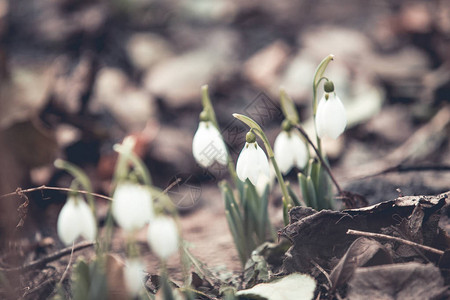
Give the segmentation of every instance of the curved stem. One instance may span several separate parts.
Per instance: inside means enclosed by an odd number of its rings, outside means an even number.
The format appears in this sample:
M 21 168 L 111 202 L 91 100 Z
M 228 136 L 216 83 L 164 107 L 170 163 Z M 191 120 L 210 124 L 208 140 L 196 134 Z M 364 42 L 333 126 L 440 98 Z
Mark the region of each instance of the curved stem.
M 216 117 L 215 113 L 214 108 L 211 102 L 208 91 L 208 85 L 204 85 L 201 87 L 202 95 L 202 105 L 204 110 L 208 114 L 208 118 L 216 128 L 220 133 L 220 130 Z M 238 179 L 234 164 L 228 149 L 226 147 L 228 160 L 227 165 L 230 175 L 233 179 L 235 183 L 236 183 Z M 223 137 L 221 133 L 221 137 L 223 141 Z
M 339 185 L 332 173 L 330 168 L 328 164 L 323 157 L 320 151 L 314 144 L 309 137 L 302 127 L 298 125 L 294 126 L 296 127 L 308 142 L 311 145 L 315 152 L 322 165 L 329 175 L 337 189 L 339 194 L 341 194 L 342 190 Z
M 263 131 L 255 128 L 253 129 L 258 135 L 262 140 L 265 146 L 266 150 L 274 168 L 283 196 L 283 217 L 285 225 L 289 224 L 288 215 L 288 211 L 292 206 L 292 200 L 289 194 L 286 184 L 277 164 L 274 154 L 273 150 L 266 136 Z

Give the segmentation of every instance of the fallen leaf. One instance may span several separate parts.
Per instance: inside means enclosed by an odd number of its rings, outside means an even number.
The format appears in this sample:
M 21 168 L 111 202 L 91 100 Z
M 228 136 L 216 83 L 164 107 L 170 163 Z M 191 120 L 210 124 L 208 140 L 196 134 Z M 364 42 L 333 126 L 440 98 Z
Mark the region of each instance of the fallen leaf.
M 445 299 L 444 293 L 448 290 L 444 285 L 444 281 L 440 273 L 438 268 L 431 264 L 423 264 L 412 262 L 411 263 L 387 265 L 363 268 L 358 268 L 349 283 L 349 291 L 347 298 L 351 300 L 382 299 L 408 299 L 412 300 L 416 299 L 420 300 L 431 299 Z
M 356 238 L 346 234 L 348 229 L 379 233 L 392 226 L 397 226 L 405 219 L 409 218 L 416 207 L 420 206 L 424 213 L 424 222 L 422 234 L 430 241 L 435 241 L 438 234 L 435 225 L 435 215 L 439 218 L 441 209 L 448 198 L 449 192 L 435 196 L 418 196 L 400 197 L 394 200 L 383 202 L 372 206 L 356 209 L 345 210 L 341 212 L 326 210 L 318 212 L 313 211 L 309 208 L 295 207 L 289 212 L 291 223 L 283 229 L 279 231 L 279 235 L 290 240 L 293 245 L 287 252 L 283 264 L 283 270 L 288 273 L 299 272 L 305 273 L 311 272 L 314 267 L 310 261 L 314 261 L 326 270 L 334 267 L 333 259 L 343 257 L 346 251 Z M 441 248 L 443 247 L 432 242 L 428 246 Z
M 347 282 L 352 276 L 355 270 L 359 267 L 369 265 L 373 265 L 388 264 L 392 263 L 392 259 L 388 251 L 384 247 L 383 245 L 376 241 L 368 238 L 361 237 L 355 240 L 330 274 L 330 278 L 333 285 L 332 288 L 332 292 Z
M 314 279 L 308 275 L 304 274 L 295 273 L 269 283 L 265 283 L 259 284 L 250 289 L 240 291 L 235 294 L 241 299 L 252 299 L 281 300 L 302 299 L 304 300 L 313 299 L 316 286 L 316 283 Z

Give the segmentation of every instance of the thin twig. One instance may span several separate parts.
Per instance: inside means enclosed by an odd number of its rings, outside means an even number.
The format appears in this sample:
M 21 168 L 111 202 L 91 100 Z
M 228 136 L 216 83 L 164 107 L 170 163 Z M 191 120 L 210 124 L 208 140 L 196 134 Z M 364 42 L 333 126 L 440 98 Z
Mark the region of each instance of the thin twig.
M 314 264 L 314 265 L 326 278 L 329 284 L 329 288 L 331 288 L 333 285 L 331 280 L 327 272 L 318 264 L 313 260 L 310 261 Z
M 168 192 L 169 191 L 182 180 L 181 178 L 177 178 L 177 179 L 164 189 L 163 194 L 167 194 Z
M 71 251 L 69 261 L 63 274 L 59 282 L 61 284 L 64 280 L 66 276 L 72 262 L 73 257 L 74 247 L 75 246 L 74 242 L 73 242 Z
M 0 196 L 0 199 L 16 195 L 20 195 L 22 193 L 28 193 L 40 190 L 51 190 L 69 192 L 75 192 L 83 194 L 89 194 L 95 197 L 104 199 L 110 201 L 114 200 L 110 197 L 96 193 L 91 192 L 82 190 L 70 189 L 72 188 L 52 187 L 44 185 L 41 186 L 24 190 L 20 188 L 19 188 L 14 192 L 13 192 L 6 194 Z
M 302 127 L 298 125 L 295 126 L 305 138 L 312 147 L 314 150 L 316 154 L 322 165 L 325 169 L 329 175 L 337 189 L 339 194 L 342 194 L 342 190 L 339 185 L 332 173 L 331 170 L 328 165 L 323 158 L 321 154 L 309 137 Z
M 81 250 L 85 248 L 93 246 L 95 244 L 92 242 L 81 242 L 72 247 L 68 247 L 60 250 L 52 254 L 32 262 L 19 267 L 9 268 L 0 268 L 0 272 L 14 272 L 27 271 L 39 268 L 47 264 L 71 253 L 77 251 Z
M 366 232 L 355 230 L 349 229 L 346 234 L 352 235 L 369 237 L 373 238 L 384 239 L 394 241 L 405 244 L 410 246 L 419 248 L 423 250 L 437 254 L 441 256 L 444 254 L 444 251 L 427 246 L 420 244 L 407 240 L 400 238 L 382 234 L 376 233 Z

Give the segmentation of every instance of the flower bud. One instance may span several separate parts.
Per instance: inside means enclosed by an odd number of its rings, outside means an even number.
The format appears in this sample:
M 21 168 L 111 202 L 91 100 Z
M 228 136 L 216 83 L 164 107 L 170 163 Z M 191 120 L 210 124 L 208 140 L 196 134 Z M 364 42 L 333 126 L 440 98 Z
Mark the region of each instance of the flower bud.
M 346 114 L 345 109 L 341 101 L 337 95 L 333 92 L 334 93 L 326 94 L 324 95 L 319 102 L 316 113 L 315 122 L 317 134 L 322 139 L 325 135 L 335 139 L 343 132 L 346 126 L 347 122 Z M 326 99 L 326 95 L 329 95 L 328 99 Z
M 283 130 L 277 137 L 274 144 L 274 154 L 280 170 L 283 174 L 287 174 L 295 166 L 300 169 L 303 169 L 306 165 L 308 161 L 308 151 L 307 147 L 296 129 L 292 129 L 288 132 Z
M 69 196 L 58 217 L 57 224 L 57 228 L 58 236 L 65 245 L 70 245 L 80 236 L 88 240 L 94 241 L 96 236 L 97 230 L 95 217 L 88 204 L 84 201 L 82 197 L 77 195 L 78 196 Z
M 263 175 L 270 179 L 270 170 L 268 160 L 266 155 L 262 149 L 261 149 L 256 141 L 252 143 L 246 143 L 239 156 L 237 161 L 236 172 L 240 180 L 244 181 L 248 178 L 253 185 L 257 186 L 260 176 Z
M 228 153 L 224 142 L 218 130 L 211 122 L 207 121 L 200 121 L 198 129 L 194 136 L 193 140 L 192 149 L 193 155 L 198 164 L 205 168 L 209 167 L 216 161 L 222 165 L 226 165 L 228 157 Z
M 139 293 L 143 287 L 144 275 L 143 269 L 144 271 L 144 266 L 140 260 L 136 258 L 132 259 L 128 259 L 124 268 L 124 280 L 130 297 L 136 297 Z
M 114 193 L 112 207 L 112 213 L 115 220 L 121 228 L 129 232 L 140 229 L 152 219 L 154 215 L 153 208 L 153 201 L 149 190 L 144 186 L 136 183 L 128 182 L 123 182 L 118 184 Z
M 177 226 L 175 222 L 172 218 L 163 216 L 159 216 L 154 219 L 149 226 L 147 238 L 148 238 L 148 242 L 153 252 L 162 260 L 166 260 L 178 250 L 179 244 L 179 235 Z

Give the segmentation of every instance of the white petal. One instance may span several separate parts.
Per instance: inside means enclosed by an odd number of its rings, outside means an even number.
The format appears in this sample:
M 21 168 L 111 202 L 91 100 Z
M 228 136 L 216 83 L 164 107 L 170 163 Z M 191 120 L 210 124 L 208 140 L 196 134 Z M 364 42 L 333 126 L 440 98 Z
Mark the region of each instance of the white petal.
M 324 95 L 320 100 L 317 107 L 315 120 L 317 135 L 320 137 L 318 138 L 323 138 L 325 135 L 325 131 L 324 126 L 326 125 L 326 121 L 327 121 L 324 116 L 324 111 L 326 102 L 325 97 Z
M 57 222 L 57 229 L 58 235 L 61 240 L 65 245 L 69 245 L 73 243 L 77 238 L 80 234 L 80 232 L 79 221 L 75 204 L 75 198 L 71 196 L 68 199 L 59 214 Z M 81 198 L 79 201 L 83 201 Z
M 264 193 L 267 186 L 270 185 L 270 179 L 266 176 L 263 174 L 261 174 L 258 179 L 257 183 L 255 187 L 257 192 L 259 196 L 262 196 Z
M 237 160 L 236 168 L 236 172 L 238 177 L 241 181 L 245 181 L 246 180 L 248 176 L 247 175 L 248 171 L 247 171 L 249 151 L 249 145 L 250 144 L 246 143 L 243 148 Z
M 96 220 L 91 209 L 87 203 L 81 199 L 77 202 L 78 220 L 78 221 L 81 227 L 80 234 L 86 239 L 90 241 L 94 241 L 96 237 L 97 229 Z
M 244 181 L 248 178 L 254 185 L 257 183 L 258 177 L 258 164 L 257 166 L 258 159 L 257 150 L 257 146 L 256 142 L 254 143 L 246 143 L 238 158 L 237 165 L 237 174 L 240 180 Z
M 259 147 L 258 143 L 256 143 L 257 147 L 256 152 L 257 150 L 257 161 L 255 162 L 258 167 L 258 173 L 256 179 L 253 184 L 257 183 L 258 180 L 260 175 L 265 175 L 268 179 L 270 176 L 270 169 L 268 159 L 264 151 L 261 147 Z
M 262 174 L 270 178 L 270 173 L 269 164 L 266 156 L 264 152 L 259 146 L 257 142 L 252 143 L 246 143 L 238 158 L 237 163 L 236 171 L 238 176 L 241 181 L 244 181 L 248 178 L 252 184 L 256 186 L 260 175 Z
M 228 162 L 228 154 L 226 146 L 222 138 L 216 128 L 217 134 L 216 136 L 215 134 L 214 143 L 214 144 L 217 150 L 215 157 L 214 157 L 217 162 L 222 165 L 226 165 Z
M 280 170 L 283 174 L 287 174 L 290 171 L 294 164 L 294 158 L 293 151 L 289 136 L 287 132 L 283 130 L 277 137 L 274 144 L 274 155 Z
M 151 194 L 145 187 L 138 184 L 125 182 L 118 185 L 114 194 L 112 206 L 112 211 L 114 218 L 120 227 L 127 231 L 133 231 L 141 228 L 153 218 L 153 204 Z
M 215 161 L 210 157 L 205 154 L 211 142 L 209 138 L 209 132 L 207 128 L 209 126 L 204 122 L 200 122 L 197 130 L 195 134 L 193 139 L 193 143 L 192 147 L 193 155 L 198 164 L 205 168 L 209 167 Z
M 210 122 L 200 122 L 199 127 L 193 138 L 193 155 L 196 160 L 202 167 L 206 168 L 212 165 L 216 161 L 224 166 L 227 162 L 228 156 L 226 146 L 219 132 L 215 126 Z
M 293 152 L 295 164 L 299 169 L 303 169 L 306 165 L 308 161 L 308 150 L 306 145 L 302 138 L 300 136 L 298 132 L 295 130 L 291 131 L 291 149 L 293 149 Z
M 140 260 L 136 259 L 127 260 L 126 265 L 124 269 L 124 276 L 125 284 L 131 297 L 134 297 L 138 295 L 143 286 L 144 276 L 144 266 Z
M 97 229 L 95 217 L 87 203 L 83 199 L 82 197 L 76 196 L 69 196 L 68 200 L 61 210 L 59 216 L 58 215 L 57 228 L 58 236 L 65 245 L 70 245 L 80 236 L 81 236 L 88 240 L 93 241 L 95 240 Z
M 151 223 L 148 230 L 148 242 L 154 253 L 161 259 L 165 260 L 173 254 L 178 250 L 179 240 L 178 230 L 176 225 L 173 219 L 168 217 L 156 217 Z
M 325 97 L 322 97 L 318 104 L 316 116 L 316 129 L 319 137 L 321 138 L 325 136 L 328 136 L 335 139 L 343 132 L 346 126 L 347 122 L 345 109 L 343 105 L 338 96 L 335 95 L 335 93 L 331 93 L 328 100 L 326 102 Z

